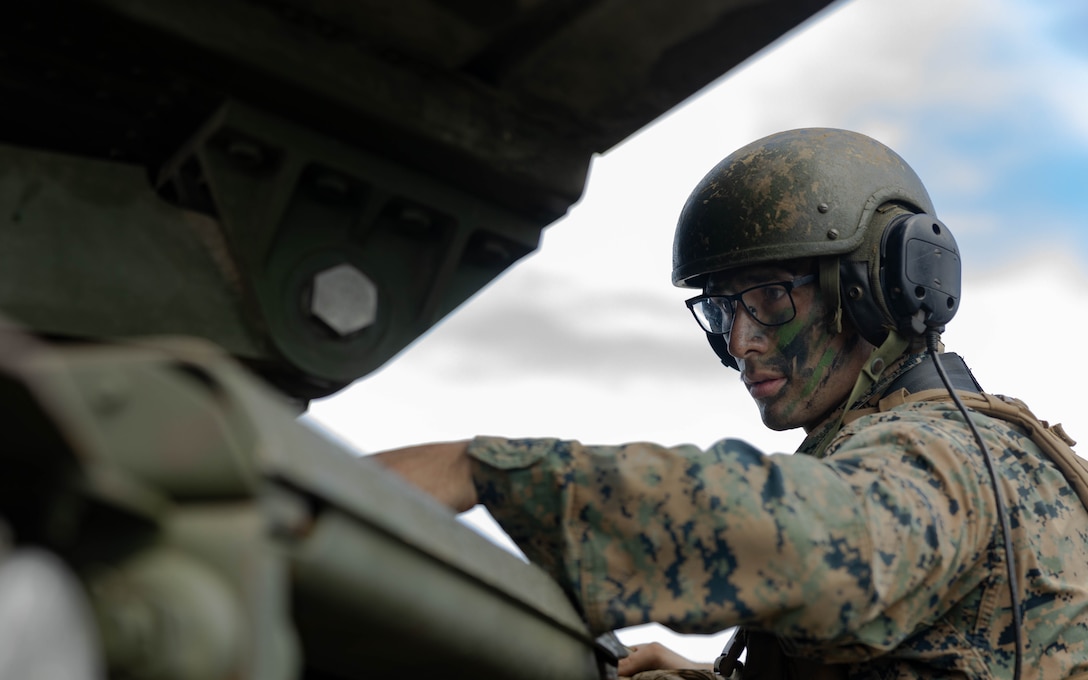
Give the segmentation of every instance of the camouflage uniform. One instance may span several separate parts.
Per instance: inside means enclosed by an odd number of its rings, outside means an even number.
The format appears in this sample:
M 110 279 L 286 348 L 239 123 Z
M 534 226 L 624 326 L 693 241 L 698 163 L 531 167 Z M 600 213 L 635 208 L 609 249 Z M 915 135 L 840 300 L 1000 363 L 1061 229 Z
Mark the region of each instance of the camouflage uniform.
M 806 455 L 765 455 L 743 442 L 726 438 L 704 451 L 692 446 L 664 447 L 642 443 L 619 446 L 591 446 L 551 439 L 509 440 L 481 436 L 469 446 L 479 498 L 522 549 L 574 594 L 593 630 L 600 632 L 655 620 L 682 632 L 711 633 L 739 624 L 781 635 L 790 653 L 848 665 L 850 678 L 1012 678 L 1014 650 L 1001 528 L 996 519 L 994 495 L 981 452 L 956 408 L 950 403 L 912 402 L 855 419 L 843 428 L 822 459 Z M 1063 678 L 1088 671 L 1088 513 L 1057 468 L 1023 432 L 1004 420 L 973 415 L 994 457 L 1008 499 L 1023 596 L 1023 678 Z

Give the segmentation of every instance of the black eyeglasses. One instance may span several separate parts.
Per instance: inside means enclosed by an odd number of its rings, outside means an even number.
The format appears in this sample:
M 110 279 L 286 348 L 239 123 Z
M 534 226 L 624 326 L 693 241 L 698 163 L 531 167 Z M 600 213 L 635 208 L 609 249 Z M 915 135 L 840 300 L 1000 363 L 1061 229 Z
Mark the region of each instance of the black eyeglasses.
M 726 335 L 730 333 L 736 312 L 735 307 L 737 301 L 741 301 L 749 315 L 762 325 L 770 327 L 782 325 L 794 319 L 796 315 L 796 309 L 792 296 L 792 289 L 817 281 L 817 275 L 810 274 L 788 281 L 767 283 L 755 286 L 735 294 L 723 295 L 704 294 L 687 300 L 686 304 L 701 327 L 708 333 L 716 335 Z

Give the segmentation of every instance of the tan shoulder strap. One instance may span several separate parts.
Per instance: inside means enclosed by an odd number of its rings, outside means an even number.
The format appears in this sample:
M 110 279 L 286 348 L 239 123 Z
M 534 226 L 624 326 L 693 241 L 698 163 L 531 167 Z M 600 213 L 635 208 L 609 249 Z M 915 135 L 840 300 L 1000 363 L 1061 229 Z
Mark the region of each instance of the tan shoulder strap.
M 1047 422 L 1039 420 L 1022 401 L 1013 398 L 983 393 L 960 392 L 956 393 L 967 407 L 983 414 L 1015 424 L 1022 427 L 1035 444 L 1055 463 L 1084 505 L 1088 509 L 1088 462 L 1076 454 L 1072 448 L 1076 443 L 1064 430 L 1060 424 L 1050 426 Z M 869 411 L 885 411 L 903 403 L 915 401 L 952 401 L 947 390 L 938 388 L 910 394 L 902 390 L 887 396 L 879 402 L 878 407 Z

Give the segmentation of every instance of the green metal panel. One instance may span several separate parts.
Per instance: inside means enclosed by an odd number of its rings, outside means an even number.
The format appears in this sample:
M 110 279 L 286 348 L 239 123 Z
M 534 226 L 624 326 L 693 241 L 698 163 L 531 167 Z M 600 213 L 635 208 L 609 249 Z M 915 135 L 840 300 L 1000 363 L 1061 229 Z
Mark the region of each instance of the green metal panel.
M 214 346 L 189 340 L 146 341 L 137 345 L 54 348 L 33 343 L 10 330 L 0 333 L 0 379 L 14 407 L 54 434 L 54 458 L 69 461 L 67 475 L 43 479 L 49 486 L 35 492 L 55 500 L 54 519 L 40 540 L 71 562 L 86 582 L 99 622 L 107 665 L 117 676 L 185 680 L 294 678 L 303 671 L 350 678 L 403 672 L 404 656 L 422 647 L 451 665 L 444 673 L 452 677 L 571 679 L 597 677 L 608 653 L 592 639 L 566 594 L 546 575 L 460 524 L 451 513 L 389 471 L 351 454 L 327 438 L 293 421 L 291 407 Z M 0 497 L 0 516 L 22 519 L 33 496 Z M 26 474 L 17 457 L 0 457 L 0 479 Z

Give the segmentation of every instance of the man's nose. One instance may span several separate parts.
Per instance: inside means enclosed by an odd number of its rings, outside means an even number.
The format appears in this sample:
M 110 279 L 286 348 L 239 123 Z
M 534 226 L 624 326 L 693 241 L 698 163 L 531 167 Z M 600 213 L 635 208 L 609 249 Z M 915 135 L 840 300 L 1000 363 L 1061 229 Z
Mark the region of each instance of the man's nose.
M 744 359 L 749 353 L 764 351 L 766 342 L 765 327 L 757 321 L 743 304 L 737 304 L 732 320 L 730 330 L 727 336 L 727 349 L 730 355 L 737 359 Z

